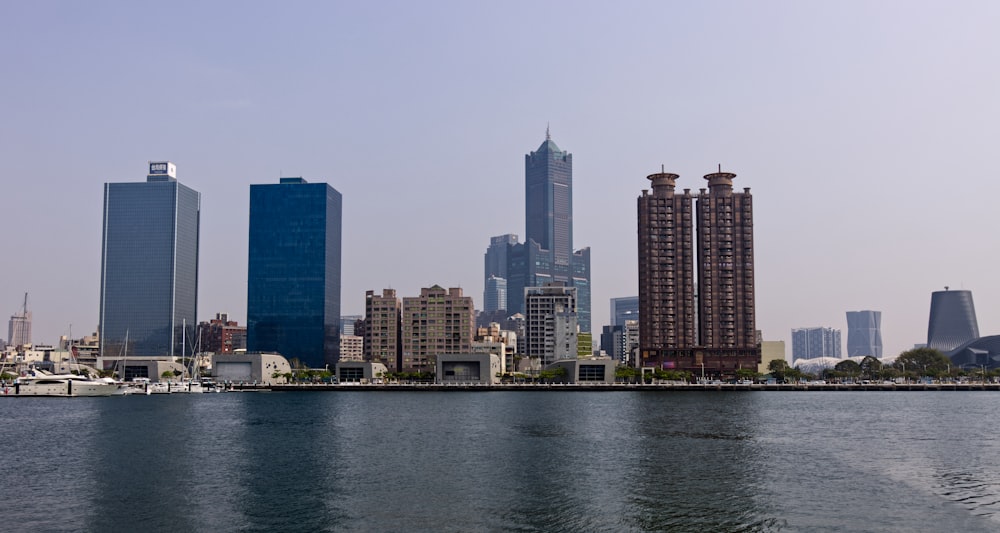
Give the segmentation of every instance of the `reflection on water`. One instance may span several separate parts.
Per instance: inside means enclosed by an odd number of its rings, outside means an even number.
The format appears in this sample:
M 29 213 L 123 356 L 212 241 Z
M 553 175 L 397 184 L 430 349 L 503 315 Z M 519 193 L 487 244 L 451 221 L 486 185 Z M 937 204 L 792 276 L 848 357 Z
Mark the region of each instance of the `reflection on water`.
M 0 436 L 6 467 L 0 489 L 5 531 L 275 531 L 884 531 L 1000 531 L 1000 442 L 994 440 L 991 420 L 1000 405 L 1000 395 L 987 392 L 896 393 L 790 392 L 525 392 L 245 393 L 114 398 L 42 399 L 21 398 L 0 400 L 0 414 L 8 422 Z

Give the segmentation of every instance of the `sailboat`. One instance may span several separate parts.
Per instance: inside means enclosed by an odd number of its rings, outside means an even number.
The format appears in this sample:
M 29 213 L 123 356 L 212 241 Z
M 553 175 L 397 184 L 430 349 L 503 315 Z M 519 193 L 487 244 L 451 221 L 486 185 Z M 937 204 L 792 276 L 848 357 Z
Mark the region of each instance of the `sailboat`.
M 173 393 L 203 393 L 204 389 L 200 382 L 194 379 L 194 373 L 196 354 L 192 358 L 191 362 L 187 369 L 189 377 L 185 380 L 182 379 L 179 383 L 170 383 L 170 391 Z M 186 355 L 186 318 L 182 322 L 182 362 L 184 362 Z M 200 334 L 197 345 L 200 346 Z M 192 350 L 196 353 L 196 349 Z

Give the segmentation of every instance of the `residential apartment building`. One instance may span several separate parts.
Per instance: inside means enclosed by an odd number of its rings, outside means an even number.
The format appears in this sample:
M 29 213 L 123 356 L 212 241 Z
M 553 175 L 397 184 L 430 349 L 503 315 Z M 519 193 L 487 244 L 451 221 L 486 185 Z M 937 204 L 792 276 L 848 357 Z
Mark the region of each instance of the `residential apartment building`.
M 363 357 L 365 361 L 381 363 L 391 372 L 398 372 L 401 368 L 400 356 L 402 351 L 400 332 L 402 304 L 394 289 L 383 289 L 382 294 L 378 295 L 373 290 L 366 291 L 364 330 Z
M 446 289 L 435 285 L 429 288 L 422 288 L 420 296 L 414 297 L 404 297 L 402 305 L 401 340 L 402 351 L 401 362 L 403 371 L 432 372 L 435 368 L 435 357 L 440 354 L 457 354 L 470 352 L 475 328 L 475 312 L 473 298 L 464 296 L 461 288 L 452 288 Z
M 760 348 L 756 337 L 752 198 L 747 187 L 741 193 L 733 190 L 734 174 L 720 171 L 705 176 L 709 189 L 702 188 L 695 198 L 687 188 L 681 193 L 675 192 L 678 175 L 663 172 L 649 176 L 653 191 L 644 190 L 638 201 L 639 283 L 640 365 L 698 371 L 714 376 L 733 375 L 738 368 L 756 368 L 760 361 Z

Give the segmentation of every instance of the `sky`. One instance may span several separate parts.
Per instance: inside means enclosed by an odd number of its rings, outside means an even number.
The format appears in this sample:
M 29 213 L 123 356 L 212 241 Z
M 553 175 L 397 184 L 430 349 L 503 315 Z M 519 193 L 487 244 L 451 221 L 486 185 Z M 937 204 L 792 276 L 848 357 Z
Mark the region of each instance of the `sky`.
M 925 342 L 931 292 L 949 286 L 973 291 L 981 334 L 1000 334 L 996 199 L 1000 190 L 995 155 L 1000 136 L 1000 2 L 726 1 L 286 2 L 0 2 L 0 237 L 0 314 L 18 312 L 28 291 L 35 343 L 95 332 L 98 323 L 103 182 L 144 181 L 150 159 L 175 162 L 179 181 L 201 193 L 202 207 L 198 315 L 204 321 L 220 311 L 245 324 L 249 184 L 276 183 L 281 175 L 328 183 L 343 194 L 342 314 L 363 314 L 365 291 L 394 287 L 401 296 L 418 295 L 422 286 L 460 287 L 482 306 L 483 256 L 491 236 L 524 232 L 524 155 L 542 144 L 547 126 L 559 147 L 573 154 L 574 247 L 592 247 L 593 326 L 609 324 L 609 298 L 637 295 L 636 199 L 660 167 L 680 175 L 677 187 L 698 190 L 716 167 L 736 173 L 735 188 L 750 187 L 755 201 L 756 318 L 766 340 L 784 340 L 791 356 L 791 328 L 823 326 L 846 330 L 846 310 L 880 309 L 886 356 Z

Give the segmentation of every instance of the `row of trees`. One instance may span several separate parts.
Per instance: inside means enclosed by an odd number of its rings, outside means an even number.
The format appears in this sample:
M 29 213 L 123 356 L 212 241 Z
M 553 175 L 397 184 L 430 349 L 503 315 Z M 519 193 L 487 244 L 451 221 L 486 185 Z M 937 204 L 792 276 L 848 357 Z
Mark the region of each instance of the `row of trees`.
M 827 379 L 882 380 L 900 378 L 914 379 L 925 376 L 936 379 L 947 378 L 957 378 L 965 376 L 983 376 L 983 372 L 979 370 L 966 371 L 952 364 L 950 359 L 937 350 L 929 348 L 917 348 L 901 353 L 893 363 L 885 365 L 875 357 L 867 356 L 860 363 L 849 359 L 841 361 L 831 369 L 824 370 L 820 376 L 806 373 L 797 368 L 791 368 L 784 359 L 771 361 L 768 368 L 771 375 L 779 381 L 794 381 L 800 379 L 813 379 L 820 377 Z M 985 377 L 995 377 L 1000 375 L 1000 369 L 985 372 Z

